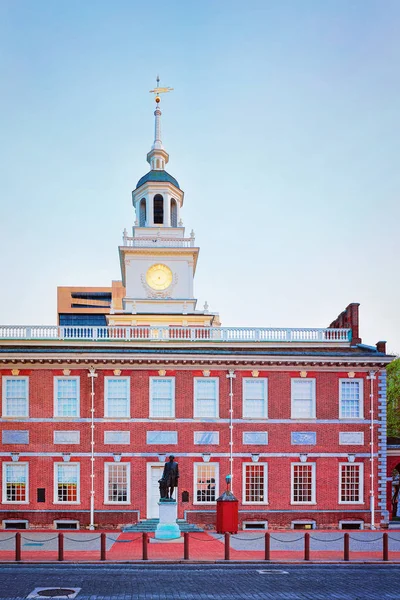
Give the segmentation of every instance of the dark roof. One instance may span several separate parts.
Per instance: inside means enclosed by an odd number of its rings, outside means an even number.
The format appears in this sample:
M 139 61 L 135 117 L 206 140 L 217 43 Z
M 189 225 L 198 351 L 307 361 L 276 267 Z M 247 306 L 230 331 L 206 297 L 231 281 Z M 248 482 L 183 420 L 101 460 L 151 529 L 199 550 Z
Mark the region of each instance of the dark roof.
M 137 184 L 136 189 L 145 183 L 149 181 L 160 182 L 167 182 L 171 183 L 180 189 L 179 185 L 176 179 L 164 170 L 151 170 L 139 180 Z

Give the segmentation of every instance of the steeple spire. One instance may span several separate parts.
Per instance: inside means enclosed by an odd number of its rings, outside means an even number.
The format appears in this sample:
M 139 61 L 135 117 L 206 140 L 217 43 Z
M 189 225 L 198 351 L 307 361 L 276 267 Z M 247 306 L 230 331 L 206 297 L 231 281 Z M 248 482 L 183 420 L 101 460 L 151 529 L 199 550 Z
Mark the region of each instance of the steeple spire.
M 161 135 L 161 115 L 162 113 L 159 107 L 159 104 L 161 100 L 160 95 L 162 93 L 167 93 L 174 90 L 172 88 L 159 86 L 160 79 L 158 74 L 156 80 L 158 86 L 149 92 L 155 94 L 156 108 L 154 112 L 155 118 L 155 130 L 154 141 L 150 151 L 147 155 L 147 160 L 150 165 L 152 170 L 164 170 L 166 164 L 168 163 L 169 157 L 162 144 Z

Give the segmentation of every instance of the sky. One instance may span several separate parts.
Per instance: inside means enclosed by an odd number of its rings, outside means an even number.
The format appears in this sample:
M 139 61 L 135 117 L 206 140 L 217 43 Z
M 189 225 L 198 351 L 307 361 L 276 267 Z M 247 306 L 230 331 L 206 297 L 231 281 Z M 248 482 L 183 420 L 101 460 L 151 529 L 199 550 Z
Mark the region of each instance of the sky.
M 145 158 L 153 141 L 154 99 L 150 93 L 158 73 L 162 84 L 175 90 L 162 98 L 162 140 L 171 157 L 167 168 L 186 193 L 182 215 L 188 233 L 193 227 L 200 252 L 194 287 L 200 309 L 206 300 L 225 326 L 292 327 L 326 327 L 351 302 L 360 302 L 360 333 L 366 345 L 387 339 L 389 352 L 400 353 L 400 200 L 400 116 L 400 3 L 396 0 L 246 0 L 145 2 L 133 0 L 0 0 L 0 324 L 57 324 L 56 286 L 106 286 L 120 278 L 118 251 L 124 227 L 130 231 L 135 219 L 130 193 L 149 168 Z

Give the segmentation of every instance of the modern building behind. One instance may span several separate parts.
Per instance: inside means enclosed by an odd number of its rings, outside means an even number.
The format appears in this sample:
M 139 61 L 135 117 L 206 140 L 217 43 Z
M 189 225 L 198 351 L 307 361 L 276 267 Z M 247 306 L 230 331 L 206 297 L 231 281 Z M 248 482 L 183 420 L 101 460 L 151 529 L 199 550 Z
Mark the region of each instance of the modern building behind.
M 386 478 L 386 390 L 385 367 L 392 358 L 386 354 L 384 341 L 370 347 L 362 343 L 359 330 L 358 305 L 353 303 L 326 328 L 262 328 L 222 327 L 217 313 L 210 312 L 207 304 L 199 310 L 192 288 L 199 252 L 193 231 L 187 234 L 180 218 L 185 195 L 176 179 L 165 170 L 169 157 L 161 141 L 159 102 L 155 109 L 155 139 L 147 158 L 151 170 L 140 179 L 131 196 L 137 217 L 130 236 L 125 230 L 120 249 L 121 279 L 104 288 L 58 288 L 58 326 L 0 327 L 2 500 L 0 515 L 3 527 L 28 526 L 115 527 L 158 516 L 158 483 L 166 456 L 173 453 L 180 465 L 179 517 L 203 525 L 215 524 L 216 500 L 225 488 L 225 475 L 232 474 L 232 489 L 238 500 L 241 526 L 291 527 L 385 526 L 388 521 Z

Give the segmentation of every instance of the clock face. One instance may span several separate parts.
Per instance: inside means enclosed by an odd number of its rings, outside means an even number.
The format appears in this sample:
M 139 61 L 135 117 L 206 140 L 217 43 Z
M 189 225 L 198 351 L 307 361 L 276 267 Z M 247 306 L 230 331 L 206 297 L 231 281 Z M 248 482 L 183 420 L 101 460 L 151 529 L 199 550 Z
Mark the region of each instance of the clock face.
M 167 266 L 163 264 L 155 264 L 148 269 L 146 275 L 146 281 L 149 286 L 156 291 L 160 291 L 164 290 L 170 286 L 172 282 L 173 275 L 171 269 Z

